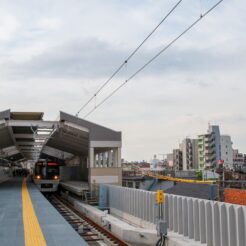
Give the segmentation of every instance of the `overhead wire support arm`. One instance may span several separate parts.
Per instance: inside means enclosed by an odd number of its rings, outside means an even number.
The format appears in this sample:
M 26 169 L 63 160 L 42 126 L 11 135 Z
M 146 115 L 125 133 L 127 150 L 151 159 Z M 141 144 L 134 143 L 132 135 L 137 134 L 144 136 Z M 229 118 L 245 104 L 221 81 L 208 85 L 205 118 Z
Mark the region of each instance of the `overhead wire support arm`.
M 220 3 L 224 1 L 225 0 L 220 0 L 215 4 L 208 10 L 203 14 L 200 15 L 198 19 L 197 19 L 180 34 L 169 43 L 153 57 L 146 63 L 141 67 L 120 85 L 114 90 L 105 98 L 94 108 L 85 115 L 84 118 L 86 118 L 87 117 L 99 107 L 112 96 L 126 84 L 131 80 L 139 73 L 144 69 L 157 58 L 164 52 L 169 48 L 179 39 L 191 29 L 198 23 L 206 16 L 217 7 Z
M 152 35 L 160 26 L 171 14 L 178 6 L 183 0 L 179 0 L 165 16 L 159 23 L 147 36 L 134 50 L 124 61 L 115 71 L 101 86 L 96 92 L 79 110 L 76 115 L 77 117 L 80 113 L 100 92 L 115 76 L 124 66 L 124 65 L 128 63 L 128 62 L 137 52 L 143 45 Z

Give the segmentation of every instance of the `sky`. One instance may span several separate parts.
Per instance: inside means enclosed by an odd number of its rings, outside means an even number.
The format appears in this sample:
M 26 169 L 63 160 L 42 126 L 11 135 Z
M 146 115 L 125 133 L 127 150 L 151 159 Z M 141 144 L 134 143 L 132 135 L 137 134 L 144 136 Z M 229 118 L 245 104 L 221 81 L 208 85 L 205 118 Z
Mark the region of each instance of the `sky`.
M 0 0 L 0 111 L 8 109 L 15 111 L 40 111 L 45 113 L 45 119 L 56 120 L 60 110 L 74 115 L 79 109 L 109 77 L 134 49 L 162 19 L 179 0 L 124 0 L 91 1 L 71 0 L 10 0 Z M 246 153 L 246 116 L 245 112 L 246 98 L 246 31 L 246 0 L 225 0 L 218 7 L 137 76 L 86 119 L 118 131 L 122 131 L 122 157 L 128 161 L 139 160 L 150 160 L 154 155 L 170 153 L 186 137 L 195 137 L 206 132 L 209 123 L 219 125 L 222 134 L 229 134 L 232 138 L 234 148 Z M 147 61 L 179 34 L 211 6 L 217 2 L 213 0 L 183 0 L 179 6 L 104 90 L 79 114 L 81 118 Z

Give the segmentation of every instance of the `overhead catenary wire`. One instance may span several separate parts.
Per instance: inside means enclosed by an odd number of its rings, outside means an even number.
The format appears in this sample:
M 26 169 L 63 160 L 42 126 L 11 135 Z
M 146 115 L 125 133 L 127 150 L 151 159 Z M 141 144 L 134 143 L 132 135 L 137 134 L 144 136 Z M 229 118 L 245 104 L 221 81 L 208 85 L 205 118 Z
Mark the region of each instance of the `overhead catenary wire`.
M 105 98 L 97 105 L 90 111 L 84 116 L 84 118 L 88 117 L 88 116 L 104 103 L 111 97 L 119 90 L 131 80 L 144 69 L 157 58 L 164 52 L 171 47 L 174 43 L 191 29 L 197 24 L 206 16 L 217 7 L 220 3 L 224 1 L 225 0 L 220 0 L 215 4 L 208 10 L 203 14 L 202 13 L 198 19 L 197 19 L 188 27 L 180 34 L 169 43 L 154 56 L 146 63 L 141 67 L 120 85 L 114 90 Z
M 124 66 L 124 65 L 128 63 L 128 62 L 137 52 L 143 45 L 153 34 L 161 25 L 172 13 L 178 6 L 183 0 L 179 0 L 165 16 L 159 23 L 146 37 L 134 50 L 124 61 L 115 71 L 99 88 L 89 100 L 79 109 L 76 115 L 77 117 L 83 109 L 97 96 L 100 92 L 120 71 Z

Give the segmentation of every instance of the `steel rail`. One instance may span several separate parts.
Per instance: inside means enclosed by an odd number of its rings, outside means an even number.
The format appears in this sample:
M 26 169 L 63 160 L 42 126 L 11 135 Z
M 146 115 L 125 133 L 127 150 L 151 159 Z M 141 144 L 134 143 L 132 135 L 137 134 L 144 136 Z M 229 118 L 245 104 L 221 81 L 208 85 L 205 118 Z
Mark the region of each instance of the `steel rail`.
M 53 195 L 54 197 L 69 209 L 75 214 L 81 218 L 83 220 L 89 224 L 97 230 L 102 234 L 105 235 L 113 241 L 120 246 L 129 246 L 129 244 L 128 244 L 124 241 L 119 238 L 103 227 L 95 222 L 91 219 L 75 208 L 74 209 L 73 205 L 64 199 L 57 195 Z

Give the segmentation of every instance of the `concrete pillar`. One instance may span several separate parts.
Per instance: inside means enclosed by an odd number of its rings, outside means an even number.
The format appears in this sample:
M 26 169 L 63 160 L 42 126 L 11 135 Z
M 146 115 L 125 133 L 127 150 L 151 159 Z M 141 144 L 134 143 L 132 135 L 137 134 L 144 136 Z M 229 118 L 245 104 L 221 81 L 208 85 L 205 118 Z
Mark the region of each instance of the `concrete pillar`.
M 90 166 L 91 168 L 95 167 L 94 162 L 94 148 L 92 147 L 90 147 L 89 154 Z
M 103 167 L 107 167 L 107 159 L 106 152 L 104 152 L 102 153 L 103 159 Z
M 121 167 L 121 148 L 117 148 L 117 167 Z
M 118 152 L 117 154 L 118 151 L 115 147 L 113 150 L 113 156 L 114 160 L 113 163 L 113 167 L 117 167 L 118 165 Z
M 103 167 L 103 152 L 101 152 L 100 155 L 100 167 Z
M 94 167 L 97 167 L 97 155 L 94 151 Z
M 98 153 L 98 167 L 101 167 L 102 162 L 102 158 L 101 153 Z
M 111 167 L 112 165 L 112 150 L 109 150 L 108 153 L 108 167 Z

